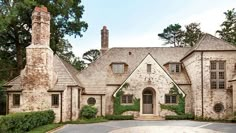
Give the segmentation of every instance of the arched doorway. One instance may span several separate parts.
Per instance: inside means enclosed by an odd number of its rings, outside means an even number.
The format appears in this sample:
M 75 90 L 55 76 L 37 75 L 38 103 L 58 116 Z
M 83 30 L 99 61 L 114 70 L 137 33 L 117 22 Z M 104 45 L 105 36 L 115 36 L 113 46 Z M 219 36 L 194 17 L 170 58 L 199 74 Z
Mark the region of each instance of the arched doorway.
M 143 97 L 143 101 L 142 99 L 143 103 L 143 114 L 153 114 L 154 110 L 154 105 L 153 107 L 154 103 L 154 99 L 153 101 L 155 95 L 154 94 L 154 89 L 150 88 L 147 88 L 143 90 L 143 95 L 142 93 Z

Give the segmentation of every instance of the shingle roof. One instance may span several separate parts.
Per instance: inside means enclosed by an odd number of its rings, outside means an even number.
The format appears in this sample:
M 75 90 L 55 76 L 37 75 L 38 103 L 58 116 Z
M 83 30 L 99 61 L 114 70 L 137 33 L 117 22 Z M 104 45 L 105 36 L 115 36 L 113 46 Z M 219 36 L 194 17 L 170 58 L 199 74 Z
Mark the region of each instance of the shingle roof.
M 56 72 L 57 76 L 57 81 L 55 85 L 51 90 L 63 90 L 69 85 L 73 86 L 77 85 L 80 86 L 80 83 L 76 75 L 78 72 L 75 68 L 62 59 L 55 55 L 54 58 L 54 71 Z M 5 86 L 13 86 L 7 90 L 16 90 L 21 89 L 20 86 L 20 76 L 17 76 L 17 77 L 5 84 Z
M 235 50 L 236 52 L 236 47 L 233 45 L 225 41 L 214 36 L 207 33 L 199 40 L 199 42 L 187 52 L 183 58 L 183 59 L 192 53 L 192 52 L 197 51 L 217 51 L 221 50 L 226 51 L 230 51 Z
M 91 87 L 96 85 L 98 86 L 102 86 L 105 84 L 121 84 L 127 77 L 139 64 L 146 56 L 149 52 L 157 62 L 161 65 L 162 65 L 168 62 L 179 62 L 181 58 L 185 55 L 186 52 L 190 50 L 190 48 L 174 47 L 122 47 L 120 48 L 113 48 L 109 49 L 106 53 L 99 58 L 93 63 L 89 65 L 89 67 L 82 71 L 78 74 L 78 77 L 83 85 L 87 88 L 87 86 L 92 89 Z M 128 65 L 128 69 L 127 73 L 118 76 L 118 77 L 111 72 L 107 72 L 111 70 L 109 70 L 110 64 L 113 62 L 124 62 Z M 186 79 L 186 80 L 180 82 L 184 84 L 185 83 L 189 83 L 187 79 L 184 76 L 184 74 L 182 74 L 182 79 Z M 87 83 L 87 80 L 92 81 L 92 82 Z

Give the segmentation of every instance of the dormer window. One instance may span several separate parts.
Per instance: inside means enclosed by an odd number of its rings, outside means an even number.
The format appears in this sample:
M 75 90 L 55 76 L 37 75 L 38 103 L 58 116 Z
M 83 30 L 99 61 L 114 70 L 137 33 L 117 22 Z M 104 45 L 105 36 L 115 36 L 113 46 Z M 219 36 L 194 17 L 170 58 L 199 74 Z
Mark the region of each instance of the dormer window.
M 124 70 L 125 64 L 123 63 L 113 63 L 112 65 L 112 69 L 113 73 L 120 74 L 124 73 L 125 69 Z
M 169 64 L 169 72 L 172 73 L 177 73 L 181 72 L 181 64 L 179 63 L 173 63 Z

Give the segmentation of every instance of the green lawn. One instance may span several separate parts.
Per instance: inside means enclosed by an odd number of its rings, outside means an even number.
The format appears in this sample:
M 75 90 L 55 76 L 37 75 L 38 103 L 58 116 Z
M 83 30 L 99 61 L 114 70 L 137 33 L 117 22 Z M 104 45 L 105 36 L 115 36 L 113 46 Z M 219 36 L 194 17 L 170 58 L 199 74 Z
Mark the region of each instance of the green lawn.
M 55 124 L 50 124 L 42 126 L 35 128 L 29 132 L 27 133 L 44 133 L 51 130 L 61 126 L 65 124 L 59 124 L 53 123 Z

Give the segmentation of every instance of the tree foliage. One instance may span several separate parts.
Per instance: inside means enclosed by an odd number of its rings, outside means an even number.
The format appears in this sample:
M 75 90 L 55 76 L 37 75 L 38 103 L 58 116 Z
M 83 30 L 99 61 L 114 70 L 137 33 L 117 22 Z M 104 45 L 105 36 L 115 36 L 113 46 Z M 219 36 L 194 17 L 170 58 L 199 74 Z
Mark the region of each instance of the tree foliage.
M 83 59 L 87 60 L 90 64 L 91 63 L 95 61 L 100 55 L 100 51 L 96 49 L 92 49 L 88 51 L 83 54 Z
M 172 24 L 167 27 L 163 30 L 163 33 L 159 33 L 158 36 L 162 39 L 166 41 L 165 44 L 169 44 L 174 46 L 175 47 L 180 47 L 191 46 L 191 47 L 203 36 L 203 32 L 201 32 L 200 28 L 200 24 L 198 23 L 190 23 L 190 24 L 185 26 L 186 29 L 184 30 L 180 29 L 183 27 L 181 25 L 177 24 Z
M 158 36 L 166 41 L 165 44 L 172 44 L 175 46 L 173 47 L 178 47 L 182 46 L 183 40 L 184 32 L 185 31 L 181 30 L 181 25 L 177 24 L 172 24 L 170 25 L 162 31 L 164 32 L 159 34 L 158 35 Z
M 74 58 L 74 60 L 70 63 L 79 71 L 80 71 L 87 67 L 86 63 L 78 57 Z
M 235 45 L 236 45 L 236 12 L 234 7 L 232 10 L 226 10 L 228 11 L 224 12 L 225 18 L 226 19 L 221 25 L 221 30 L 217 30 L 216 33 L 218 33 L 221 39 L 225 40 L 226 41 Z
M 0 50 L 8 53 L 14 56 L 14 60 L 18 63 L 16 65 L 19 70 L 23 68 L 24 64 L 25 51 L 25 47 L 29 45 L 31 41 L 31 36 L 30 31 L 32 26 L 31 23 L 31 15 L 33 10 L 35 6 L 39 6 L 43 5 L 47 7 L 49 11 L 51 16 L 51 20 L 50 22 L 51 26 L 51 30 L 50 45 L 54 53 L 58 54 L 63 57 L 67 56 L 72 57 L 71 51 L 66 51 L 64 50 L 71 47 L 67 40 L 63 39 L 65 35 L 82 36 L 82 32 L 86 31 L 87 27 L 88 27 L 87 23 L 81 20 L 84 10 L 83 6 L 81 4 L 81 0 L 21 0 L 0 0 L 0 44 Z M 16 67 L 14 65 L 10 67 Z
M 184 34 L 184 38 L 183 41 L 185 45 L 185 46 L 189 46 L 193 47 L 200 39 L 203 35 L 203 33 L 200 29 L 200 23 L 190 23 L 190 24 L 185 26 L 186 30 Z

